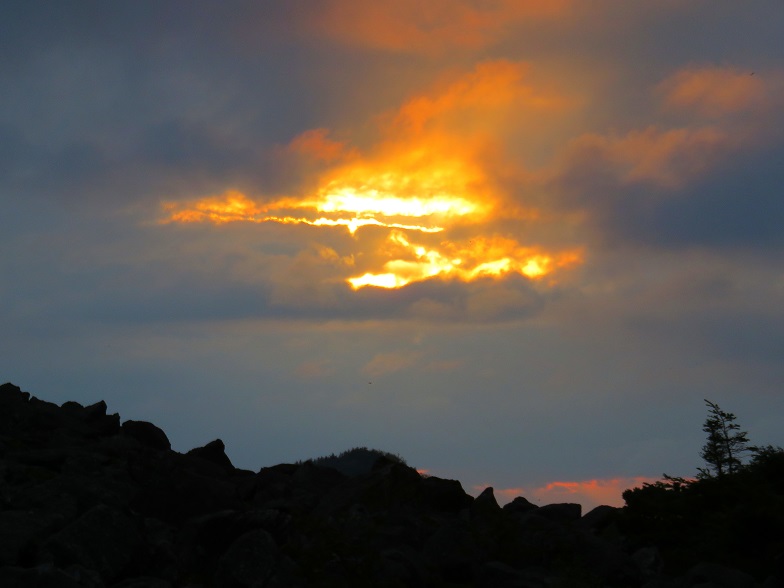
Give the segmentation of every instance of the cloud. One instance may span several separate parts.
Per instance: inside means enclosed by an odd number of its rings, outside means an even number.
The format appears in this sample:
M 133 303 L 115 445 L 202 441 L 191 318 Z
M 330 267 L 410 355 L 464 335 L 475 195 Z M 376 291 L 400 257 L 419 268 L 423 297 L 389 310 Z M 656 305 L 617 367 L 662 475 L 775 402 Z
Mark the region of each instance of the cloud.
M 730 138 L 719 129 L 711 127 L 692 129 L 675 129 L 661 130 L 653 126 L 642 130 L 634 130 L 622 136 L 583 135 L 572 142 L 568 149 L 574 161 L 568 165 L 577 166 L 596 165 L 605 167 L 605 173 L 611 174 L 620 185 L 639 183 L 648 183 L 666 188 L 676 188 L 703 174 L 725 155 L 730 145 Z
M 667 249 L 701 245 L 713 247 L 776 247 L 779 240 L 770 226 L 782 217 L 782 208 L 774 196 L 780 166 L 773 163 L 779 156 L 783 138 L 781 109 L 774 106 L 783 94 L 772 90 L 782 86 L 782 77 L 774 70 L 763 72 L 759 79 L 736 67 L 679 68 L 650 89 L 653 107 L 639 116 L 631 128 L 582 133 L 565 142 L 552 161 L 533 177 L 550 198 L 541 200 L 568 215 L 572 213 L 592 249 L 632 242 Z
M 397 372 L 410 369 L 420 360 L 420 354 L 415 352 L 389 352 L 376 355 L 362 368 L 363 373 L 371 377 L 378 377 Z
M 395 52 L 437 54 L 452 49 L 474 50 L 497 43 L 509 32 L 512 25 L 525 21 L 529 22 L 548 21 L 564 16 L 572 4 L 571 0 L 554 0 L 544 3 L 533 0 L 504 0 L 488 3 L 479 3 L 468 0 L 434 0 L 424 5 L 413 0 L 402 0 L 392 3 L 363 2 L 356 0 L 329 0 L 321 5 L 310 18 L 310 28 L 313 33 L 327 36 L 342 43 Z
M 321 245 L 334 252 L 329 260 L 315 258 L 302 252 L 289 265 L 297 270 L 274 275 L 273 301 L 284 306 L 305 298 L 316 307 L 323 306 L 316 298 L 331 291 L 332 301 L 345 295 L 335 284 L 348 284 L 353 289 L 375 288 L 398 289 L 422 282 L 448 281 L 451 301 L 426 298 L 410 302 L 410 310 L 419 316 L 494 320 L 518 312 L 527 313 L 534 305 L 530 287 L 512 280 L 493 286 L 493 280 L 516 274 L 546 286 L 557 281 L 559 275 L 582 263 L 583 254 L 580 246 L 523 238 L 521 227 L 507 226 L 516 220 L 527 225 L 538 223 L 537 211 L 519 204 L 509 206 L 510 196 L 495 176 L 508 165 L 502 138 L 512 124 L 539 116 L 553 117 L 573 107 L 572 101 L 551 89 L 535 89 L 527 80 L 528 65 L 502 60 L 482 62 L 469 71 L 448 76 L 404 102 L 402 106 L 379 117 L 378 140 L 361 150 L 331 139 L 326 129 L 313 129 L 296 136 L 285 149 L 287 154 L 329 164 L 321 169 L 310 168 L 312 191 L 287 196 L 251 195 L 232 189 L 218 195 L 163 202 L 163 223 L 271 223 L 322 228 Z M 466 290 L 455 306 L 453 295 L 463 284 L 481 280 L 483 286 Z M 326 231 L 348 231 L 351 239 L 325 239 Z M 412 293 L 427 291 L 431 286 L 414 289 L 400 300 L 409 299 Z
M 318 359 L 314 360 L 309 360 L 302 363 L 297 367 L 295 372 L 298 377 L 308 380 L 320 380 L 333 374 L 335 370 L 330 361 L 325 359 Z
M 452 135 L 470 136 L 475 133 L 494 131 L 502 133 L 509 125 L 522 126 L 530 118 L 546 115 L 563 115 L 575 106 L 574 98 L 559 93 L 553 89 L 534 86 L 528 79 L 530 64 L 505 60 L 492 60 L 478 63 L 472 71 L 455 76 L 445 76 L 428 91 L 407 100 L 391 120 L 386 130 L 394 136 L 414 134 L 437 130 Z
M 679 70 L 659 84 L 658 90 L 662 95 L 665 106 L 672 109 L 690 111 L 709 118 L 721 118 L 732 114 L 769 109 L 773 100 L 770 90 L 781 89 L 781 75 L 776 72 L 759 72 L 744 70 L 734 67 L 709 66 L 700 68 L 691 67 Z
M 328 137 L 329 130 L 321 128 L 306 131 L 296 137 L 289 143 L 288 148 L 291 152 L 301 154 L 322 161 L 330 162 L 351 156 L 354 152 L 348 149 L 345 143 L 333 140 Z

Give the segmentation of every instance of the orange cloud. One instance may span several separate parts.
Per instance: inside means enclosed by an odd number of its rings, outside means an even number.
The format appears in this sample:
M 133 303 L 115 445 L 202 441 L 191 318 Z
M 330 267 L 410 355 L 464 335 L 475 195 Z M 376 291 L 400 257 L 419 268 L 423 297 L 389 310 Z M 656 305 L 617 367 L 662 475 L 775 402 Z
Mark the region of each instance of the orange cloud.
M 354 154 L 353 150 L 349 150 L 343 142 L 334 141 L 328 138 L 329 130 L 320 128 L 306 131 L 293 139 L 288 145 L 288 149 L 292 152 L 305 155 L 321 161 L 331 162 Z
M 470 0 L 430 0 L 424 3 L 413 0 L 399 0 L 395 2 L 364 2 L 360 0 L 328 0 L 311 17 L 310 26 L 314 33 L 325 35 L 344 43 L 397 52 L 436 53 L 451 49 L 477 49 L 497 42 L 505 36 L 512 25 L 523 21 L 532 22 L 554 19 L 564 15 L 574 3 L 570 0 L 498 0 L 491 2 L 477 2 Z
M 663 96 L 664 103 L 668 108 L 690 110 L 707 117 L 721 117 L 736 113 L 751 111 L 767 106 L 769 100 L 768 89 L 763 76 L 749 71 L 731 67 L 707 67 L 682 69 L 660 84 L 659 91 Z
M 653 125 L 643 130 L 634 130 L 622 136 L 609 136 L 594 134 L 583 135 L 572 141 L 567 148 L 567 158 L 573 161 L 586 160 L 597 160 L 609 165 L 621 182 L 648 182 L 667 187 L 677 187 L 701 175 L 737 144 L 737 140 L 718 127 L 688 128 L 661 130 Z
M 639 477 L 624 477 L 605 479 L 595 479 L 580 481 L 553 482 L 537 487 L 523 487 L 500 489 L 494 491 L 500 503 L 508 503 L 518 496 L 522 496 L 534 503 L 540 505 L 569 502 L 583 504 L 583 513 L 599 505 L 606 505 L 619 507 L 625 505 L 621 494 L 627 489 L 641 486 L 645 483 L 653 483 L 661 478 Z M 478 485 L 473 488 L 477 493 L 482 491 L 487 485 Z
M 540 222 L 539 210 L 519 204 L 509 205 L 510 196 L 498 179 L 507 166 L 503 140 L 510 129 L 545 114 L 558 114 L 571 107 L 571 102 L 556 92 L 537 90 L 527 82 L 528 65 L 503 60 L 484 62 L 462 75 L 453 75 L 404 103 L 399 109 L 380 118 L 380 140 L 362 153 L 330 139 L 325 129 L 315 129 L 299 135 L 287 146 L 290 153 L 332 164 L 307 184 L 317 186 L 312 194 L 261 200 L 236 192 L 188 201 L 164 203 L 165 222 L 209 222 L 220 224 L 236 221 L 308 225 L 316 227 L 348 229 L 358 250 L 340 253 L 340 258 L 356 260 L 356 264 L 333 264 L 332 269 L 354 273 L 341 276 L 354 290 L 367 287 L 400 288 L 412 283 L 436 278 L 469 281 L 517 274 L 533 280 L 552 279 L 560 272 L 583 262 L 583 251 L 578 247 L 554 247 L 533 241 L 526 242 L 521 231 L 498 232 L 497 221 Z M 527 296 L 511 290 L 473 301 L 476 308 L 484 308 L 494 302 L 507 309 L 527 306 Z M 387 231 L 385 240 L 376 233 L 371 244 L 356 235 L 367 226 Z
M 402 106 L 392 121 L 391 130 L 396 133 L 407 132 L 421 132 L 429 126 L 439 128 L 451 134 L 481 131 L 503 131 L 508 124 L 520 125 L 527 117 L 544 113 L 562 113 L 574 105 L 574 100 L 552 90 L 536 88 L 526 80 L 529 64 L 502 60 L 481 62 L 469 73 L 440 82 L 431 92 L 412 98 Z

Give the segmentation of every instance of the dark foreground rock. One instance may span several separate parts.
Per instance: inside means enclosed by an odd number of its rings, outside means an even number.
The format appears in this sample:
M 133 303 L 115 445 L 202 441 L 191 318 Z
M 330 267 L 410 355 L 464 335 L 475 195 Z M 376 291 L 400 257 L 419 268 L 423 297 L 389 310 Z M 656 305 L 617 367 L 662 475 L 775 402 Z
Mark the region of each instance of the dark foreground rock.
M 220 439 L 183 454 L 172 451 L 166 434 L 152 423 L 119 420 L 102 402 L 86 408 L 72 401 L 59 406 L 39 400 L 10 384 L 0 385 L 0 586 L 163 588 L 180 586 L 263 587 L 337 586 L 378 587 L 478 586 L 487 588 L 680 586 L 761 585 L 762 579 L 715 563 L 695 562 L 688 572 L 673 578 L 662 571 L 655 545 L 642 549 L 619 532 L 620 510 L 604 506 L 581 517 L 579 504 L 536 506 L 521 497 L 501 509 L 489 488 L 474 500 L 457 481 L 423 476 L 401 462 L 383 456 L 372 467 L 332 468 L 311 463 L 283 464 L 251 472 L 234 468 Z

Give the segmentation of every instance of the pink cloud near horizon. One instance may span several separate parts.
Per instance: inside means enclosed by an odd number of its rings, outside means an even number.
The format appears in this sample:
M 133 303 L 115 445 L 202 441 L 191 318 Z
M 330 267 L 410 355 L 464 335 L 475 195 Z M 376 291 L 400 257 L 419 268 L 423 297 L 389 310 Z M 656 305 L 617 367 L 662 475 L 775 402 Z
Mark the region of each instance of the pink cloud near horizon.
M 520 496 L 539 506 L 558 503 L 580 503 L 583 507 L 583 514 L 600 505 L 619 507 L 625 505 L 621 494 L 627 489 L 639 487 L 646 483 L 653 483 L 661 478 L 637 476 L 635 477 L 622 477 L 603 479 L 595 479 L 576 481 L 556 481 L 534 487 L 494 488 L 494 493 L 499 504 L 505 504 Z M 486 488 L 486 483 L 472 487 L 477 494 Z

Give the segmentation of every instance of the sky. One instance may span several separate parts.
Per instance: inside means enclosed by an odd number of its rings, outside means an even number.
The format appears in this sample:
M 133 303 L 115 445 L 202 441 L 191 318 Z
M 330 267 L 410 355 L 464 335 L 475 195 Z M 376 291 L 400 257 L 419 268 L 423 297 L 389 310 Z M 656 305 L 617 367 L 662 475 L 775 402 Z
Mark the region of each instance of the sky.
M 234 464 L 251 470 L 365 446 L 392 452 L 431 475 L 459 480 L 470 493 L 492 485 L 500 503 L 521 495 L 536 503 L 622 504 L 622 490 L 668 475 L 693 476 L 699 466 L 707 399 L 734 413 L 753 443 L 784 445 L 784 56 L 784 5 L 780 1 L 474 0 L 363 0 L 60 2 L 8 0 L 0 8 L 0 376 L 51 403 L 104 401 L 124 419 L 148 420 L 163 428 L 179 452 L 221 437 Z

